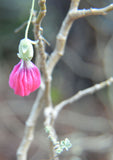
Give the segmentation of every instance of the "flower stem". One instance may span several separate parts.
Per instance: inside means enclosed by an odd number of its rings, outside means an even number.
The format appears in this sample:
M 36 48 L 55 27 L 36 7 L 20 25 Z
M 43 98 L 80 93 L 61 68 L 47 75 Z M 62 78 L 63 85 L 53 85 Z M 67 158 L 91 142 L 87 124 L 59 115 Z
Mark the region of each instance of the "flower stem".
M 32 5 L 29 18 L 25 32 L 25 37 L 27 40 L 28 36 L 28 32 L 30 25 L 33 13 L 34 6 L 35 2 L 35 0 L 32 0 Z

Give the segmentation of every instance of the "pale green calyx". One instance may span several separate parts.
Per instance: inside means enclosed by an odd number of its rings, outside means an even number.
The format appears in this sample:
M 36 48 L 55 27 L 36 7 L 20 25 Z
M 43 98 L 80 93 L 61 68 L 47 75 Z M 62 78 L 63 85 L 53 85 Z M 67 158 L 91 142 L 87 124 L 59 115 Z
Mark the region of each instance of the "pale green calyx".
M 31 60 L 33 57 L 33 45 L 31 44 L 31 40 L 30 40 L 26 38 L 25 38 L 21 40 L 19 44 L 19 53 L 17 54 L 20 59 L 27 60 Z

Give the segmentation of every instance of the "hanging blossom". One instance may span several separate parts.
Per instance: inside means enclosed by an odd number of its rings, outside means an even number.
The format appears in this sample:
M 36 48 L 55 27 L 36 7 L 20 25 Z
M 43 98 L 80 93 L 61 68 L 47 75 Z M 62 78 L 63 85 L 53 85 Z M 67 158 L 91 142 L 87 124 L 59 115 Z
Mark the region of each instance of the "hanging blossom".
M 18 95 L 23 96 L 27 96 L 32 92 L 39 88 L 39 87 L 41 83 L 41 77 L 39 69 L 36 66 L 36 65 L 31 62 L 31 60 L 33 56 L 33 47 L 30 40 L 28 39 L 23 39 L 20 41 L 19 48 L 19 53 L 17 54 L 20 59 L 21 59 L 20 62 L 16 65 L 14 67 L 9 77 L 9 86 L 13 89 L 15 94 Z

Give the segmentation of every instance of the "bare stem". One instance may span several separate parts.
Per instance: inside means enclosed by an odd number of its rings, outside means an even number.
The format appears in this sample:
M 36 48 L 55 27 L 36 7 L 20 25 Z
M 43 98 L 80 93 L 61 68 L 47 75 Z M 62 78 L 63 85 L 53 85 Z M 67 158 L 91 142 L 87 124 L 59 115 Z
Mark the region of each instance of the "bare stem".
M 25 38 L 28 38 L 28 32 L 30 25 L 33 13 L 34 6 L 35 2 L 35 0 L 32 0 L 32 5 L 30 15 L 27 26 L 25 32 Z
M 46 109 L 44 110 L 48 111 L 46 110 L 50 111 L 49 114 L 50 115 L 45 116 L 45 121 L 47 122 L 46 125 L 50 125 L 53 129 L 55 134 L 54 125 L 54 124 L 52 120 L 52 116 L 51 111 L 53 107 L 52 105 L 51 94 L 51 75 L 48 74 L 47 64 L 46 63 L 46 59 L 45 48 L 43 39 L 42 35 L 42 31 L 43 31 L 41 27 L 41 23 L 46 13 L 46 0 L 39 0 L 40 11 L 38 17 L 37 15 L 36 21 L 34 25 L 34 29 L 35 39 L 39 39 L 39 42 L 36 47 L 37 55 L 36 62 L 40 68 L 43 74 L 44 81 L 45 85 L 44 100 Z M 54 147 L 51 141 L 50 142 L 50 159 L 55 160 L 55 159 L 58 160 L 58 159 L 55 155 Z
M 35 21 L 34 24 L 34 32 L 35 40 L 39 39 L 40 35 L 41 24 L 43 19 L 45 16 L 47 11 L 46 8 L 46 0 L 39 0 L 38 2 L 40 9 L 38 16 L 37 16 Z
M 15 33 L 17 33 L 25 27 L 28 22 L 26 20 L 24 23 L 19 26 L 19 27 L 14 30 Z
M 43 38 L 42 36 L 43 34 L 43 29 L 41 28 L 41 24 L 43 19 L 45 16 L 47 11 L 46 8 L 46 0 L 39 0 L 38 2 L 40 9 L 38 16 L 35 18 L 34 25 L 34 34 L 35 40 L 39 39 L 39 41 L 38 45 L 35 45 L 36 53 L 36 57 L 35 61 L 37 66 L 40 68 L 44 65 L 45 66 L 45 64 L 43 63 L 46 63 L 45 50 L 43 53 L 45 54 L 39 54 L 43 52 L 41 50 L 45 49 L 44 42 L 43 42 L 42 42 Z M 43 70 L 45 72 L 46 72 L 46 68 L 45 71 Z M 42 44 L 42 43 L 43 43 L 43 47 Z M 47 67 L 45 67 L 43 67 L 45 68 Z
M 70 11 L 72 9 L 77 10 L 80 2 L 80 0 L 72 0 L 70 7 Z
M 87 16 L 96 15 L 105 15 L 109 12 L 113 10 L 113 3 L 103 8 L 97 8 L 83 9 L 75 11 L 74 9 L 71 10 L 69 14 L 71 19 L 75 20 L 79 18 L 82 18 Z
M 27 121 L 26 120 L 26 125 L 25 129 L 24 136 L 20 145 L 17 151 L 17 159 L 20 160 L 27 160 L 27 153 L 29 149 L 31 142 L 33 141 L 34 133 L 36 122 L 37 119 L 43 106 L 42 104 L 43 99 L 42 99 L 44 92 L 45 89 L 43 85 L 41 85 L 41 86 L 35 101 L 33 105 L 33 107 L 31 111 Z
M 95 93 L 95 92 L 100 90 L 107 86 L 110 86 L 113 82 L 113 77 L 112 77 L 107 80 L 93 86 L 78 92 L 78 93 L 71 97 L 63 101 L 57 105 L 56 106 L 54 110 L 54 118 L 58 118 L 57 117 L 59 113 L 63 108 L 64 107 L 67 105 L 77 101 L 78 100 L 83 97 L 87 95 Z
M 65 46 L 68 35 L 71 27 L 73 23 L 76 19 L 91 15 L 104 15 L 108 12 L 112 10 L 113 10 L 113 4 L 101 9 L 88 9 L 78 10 L 78 5 L 79 7 L 80 0 L 71 0 L 70 8 L 68 13 L 62 24 L 61 28 L 56 38 L 56 44 L 55 48 L 48 61 L 46 62 L 45 48 L 44 43 L 42 36 L 41 24 L 44 17 L 46 13 L 46 0 L 39 0 L 39 2 L 40 10 L 38 15 L 35 20 L 34 25 L 34 32 L 35 40 L 39 40 L 38 44 L 36 46 L 36 59 L 40 60 L 40 66 L 42 73 L 43 80 L 42 84 L 40 88 L 32 109 L 28 119 L 26 123 L 25 131 L 23 139 L 18 149 L 17 154 L 17 159 L 20 160 L 27 160 L 27 153 L 28 151 L 34 136 L 34 132 L 37 119 L 42 108 L 43 107 L 45 107 L 44 114 L 45 112 L 45 127 L 50 126 L 51 128 L 50 135 L 51 135 L 55 138 L 55 142 L 57 142 L 57 136 L 54 127 L 55 120 L 57 116 L 61 110 L 66 105 L 74 102 L 78 100 L 82 97 L 89 94 L 92 94 L 108 85 L 108 86 L 112 84 L 113 82 L 113 78 L 111 78 L 99 84 L 94 85 L 94 86 L 79 92 L 72 97 L 66 100 L 65 100 L 59 104 L 54 108 L 53 107 L 51 97 L 51 76 L 53 71 L 56 64 L 64 53 Z M 51 151 L 50 159 L 53 160 L 58 160 L 58 156 L 57 158 L 55 154 L 54 144 L 50 141 Z M 32 14 L 31 14 L 26 30 L 25 37 L 27 38 L 28 31 L 32 16 Z M 34 7 L 35 6 L 32 6 L 32 11 Z M 37 63 L 39 62 L 38 60 Z
M 63 57 L 66 42 L 67 38 L 68 35 L 71 27 L 74 21 L 80 18 L 92 15 L 106 15 L 109 11 L 113 10 L 113 4 L 111 4 L 106 7 L 100 9 L 96 9 L 90 8 L 92 9 L 87 9 L 77 10 L 71 7 L 75 2 L 76 1 L 72 0 L 71 3 L 69 11 L 66 16 L 66 17 L 63 22 L 59 32 L 56 38 L 56 45 L 54 50 L 51 55 L 51 56 L 48 61 L 48 72 L 51 74 L 55 66 L 61 57 L 62 55 Z M 79 0 L 78 3 L 76 4 L 79 4 Z M 77 6 L 78 8 L 78 5 Z
M 37 119 L 43 106 L 45 106 L 45 94 L 47 91 L 45 93 L 45 90 L 47 90 L 44 83 L 46 81 L 42 82 L 42 83 L 37 96 L 32 108 L 32 109 L 27 121 L 26 120 L 26 124 L 24 136 L 20 145 L 17 151 L 17 159 L 20 160 L 27 160 L 27 153 L 29 149 L 30 145 L 33 140 L 35 127 Z M 35 30 L 35 34 L 36 36 L 38 32 L 39 44 L 41 59 L 41 61 L 43 68 L 42 70 L 44 75 L 44 78 L 47 78 L 47 75 L 46 70 L 47 72 L 46 65 L 46 60 L 44 54 L 45 56 L 44 43 L 43 43 L 40 35 L 40 31 L 39 29 L 41 25 L 42 20 L 45 14 L 44 14 L 46 9 L 45 8 L 45 4 L 43 4 L 47 1 L 43 0 L 39 0 L 39 3 L 41 10 L 39 14 L 36 22 L 35 23 L 36 26 L 39 26 L 39 28 L 34 28 L 39 30 Z M 33 0 L 31 12 L 30 16 L 26 30 L 25 34 L 25 38 L 27 38 L 29 26 L 31 21 L 34 5 L 34 0 Z M 38 55 L 37 53 L 36 57 Z M 43 11 L 44 8 L 44 13 Z

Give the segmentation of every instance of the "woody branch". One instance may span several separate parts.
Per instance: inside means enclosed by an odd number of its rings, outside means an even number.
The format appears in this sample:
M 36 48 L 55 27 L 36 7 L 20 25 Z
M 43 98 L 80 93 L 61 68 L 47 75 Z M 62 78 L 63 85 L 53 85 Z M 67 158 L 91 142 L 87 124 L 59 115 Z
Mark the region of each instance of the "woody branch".
M 62 57 L 64 53 L 66 42 L 69 32 L 73 23 L 76 19 L 91 15 L 104 15 L 108 12 L 112 10 L 113 10 L 113 4 L 110 5 L 106 7 L 99 9 L 89 9 L 85 10 L 85 9 L 82 10 L 78 9 L 79 4 L 81 0 L 71 0 L 71 2 L 69 10 L 62 24 L 59 32 L 56 38 L 56 45 L 54 50 L 48 60 L 46 64 L 46 61 L 44 43 L 42 39 L 40 39 L 40 32 L 41 24 L 42 20 L 45 15 L 46 11 L 46 4 L 45 6 L 46 0 L 39 0 L 40 8 L 39 19 L 33 24 L 35 25 L 34 29 L 35 39 L 39 39 L 39 43 L 36 47 L 36 54 L 39 50 L 39 54 L 40 64 L 39 62 L 43 75 L 43 80 L 42 84 L 35 101 L 29 117 L 26 123 L 25 133 L 23 139 L 17 152 L 17 154 L 18 160 L 26 160 L 27 158 L 27 153 L 31 143 L 33 139 L 35 127 L 37 120 L 38 117 L 41 109 L 46 106 L 45 113 L 45 126 L 51 126 L 53 131 L 49 133 L 54 135 L 56 142 L 57 140 L 57 136 L 54 127 L 54 123 L 57 116 L 62 108 L 67 104 L 72 103 L 84 96 L 95 92 L 112 83 L 113 79 L 112 78 L 104 82 L 99 84 L 94 86 L 90 88 L 80 92 L 76 95 L 64 101 L 59 104 L 54 108 L 53 109 L 51 98 L 51 77 L 55 66 L 60 59 Z M 55 151 L 53 147 L 54 146 L 51 142 L 51 156 L 50 154 L 51 159 L 58 159 L 55 155 L 54 151 Z M 37 54 L 36 57 L 38 57 Z
M 69 32 L 74 21 L 80 18 L 87 17 L 85 16 L 100 15 L 105 15 L 109 12 L 113 10 L 113 4 L 111 4 L 103 8 L 98 8 L 100 9 L 95 8 L 85 9 L 78 9 L 76 8 L 75 10 L 72 6 L 72 4 L 75 4 L 76 7 L 76 4 L 77 4 L 77 8 L 80 1 L 78 1 L 78 3 L 76 3 L 77 1 L 76 0 L 72 0 L 71 3 L 70 8 L 62 24 L 58 34 L 57 35 L 56 40 L 56 44 L 55 48 L 50 57 L 47 63 L 48 67 L 48 72 L 51 74 L 52 73 L 55 66 L 61 57 L 62 56 L 64 55 L 64 52 L 67 39 Z

